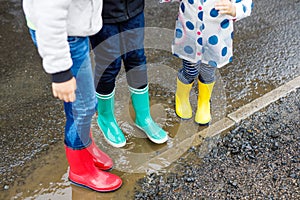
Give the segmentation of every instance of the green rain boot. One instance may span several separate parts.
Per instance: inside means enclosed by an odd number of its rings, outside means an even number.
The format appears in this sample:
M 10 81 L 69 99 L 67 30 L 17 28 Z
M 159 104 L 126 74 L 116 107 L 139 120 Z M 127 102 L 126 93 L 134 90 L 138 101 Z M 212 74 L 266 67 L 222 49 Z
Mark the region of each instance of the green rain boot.
M 112 93 L 107 95 L 103 95 L 96 93 L 96 96 L 98 100 L 97 111 L 98 109 L 98 117 L 97 121 L 98 125 L 102 132 L 104 136 L 104 137 L 109 144 L 115 147 L 121 147 L 125 146 L 126 142 L 125 136 L 124 135 L 118 125 L 115 118 L 114 111 L 114 95 L 115 89 Z
M 158 144 L 162 144 L 168 140 L 168 136 L 167 133 L 154 122 L 150 114 L 149 97 L 148 90 L 148 86 L 143 89 L 135 89 L 131 87 L 129 87 L 129 88 L 131 95 L 132 103 L 135 111 L 136 117 L 135 122 L 138 128 L 140 128 L 148 137 L 151 141 Z

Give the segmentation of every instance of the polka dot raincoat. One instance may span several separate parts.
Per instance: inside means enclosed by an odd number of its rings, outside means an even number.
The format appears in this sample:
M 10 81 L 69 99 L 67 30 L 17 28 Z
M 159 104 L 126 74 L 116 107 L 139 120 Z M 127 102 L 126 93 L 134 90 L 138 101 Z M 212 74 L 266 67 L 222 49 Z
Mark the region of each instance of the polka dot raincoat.
M 228 15 L 221 14 L 213 7 L 218 0 L 181 0 L 179 8 L 179 14 L 176 21 L 175 36 L 172 46 L 172 51 L 174 55 L 194 63 L 200 62 L 219 68 L 227 64 L 232 61 L 233 47 L 232 41 L 233 39 L 233 22 L 241 19 L 250 15 L 252 8 L 252 0 L 232 0 L 236 6 L 236 17 L 234 18 Z

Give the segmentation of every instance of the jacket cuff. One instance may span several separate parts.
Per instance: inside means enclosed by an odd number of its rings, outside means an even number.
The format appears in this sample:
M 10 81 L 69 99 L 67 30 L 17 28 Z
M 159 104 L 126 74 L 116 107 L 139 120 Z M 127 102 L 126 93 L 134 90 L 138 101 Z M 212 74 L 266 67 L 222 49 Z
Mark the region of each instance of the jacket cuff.
M 70 69 L 68 69 L 68 70 L 52 74 L 52 82 L 59 83 L 65 82 L 73 78 L 73 75 Z

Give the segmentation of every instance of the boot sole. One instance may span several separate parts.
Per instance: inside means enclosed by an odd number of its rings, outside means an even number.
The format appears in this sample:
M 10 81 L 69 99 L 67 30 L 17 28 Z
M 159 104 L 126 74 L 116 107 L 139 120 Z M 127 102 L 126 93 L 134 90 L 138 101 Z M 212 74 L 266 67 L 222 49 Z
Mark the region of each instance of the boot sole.
M 95 167 L 96 167 L 101 170 L 104 171 L 108 172 L 112 170 L 114 167 L 113 165 L 111 168 L 107 168 L 107 169 L 99 167 L 95 164 L 94 163 Z
M 206 123 L 200 123 L 195 121 L 195 123 L 201 126 L 210 126 L 211 122 L 212 121 L 210 121 Z
M 148 138 L 148 139 L 154 143 L 158 144 L 162 144 L 166 142 L 168 139 L 168 135 L 166 135 L 166 137 L 160 140 L 157 140 L 153 139 L 147 135 L 147 134 L 141 127 L 136 124 L 134 125 L 141 130 L 143 133 L 144 131 L 144 133 Z
M 72 182 L 72 184 L 77 186 L 80 187 L 88 189 L 94 191 L 98 192 L 105 193 L 113 192 L 119 189 L 122 185 L 122 183 L 118 188 L 111 190 L 100 190 L 94 189 L 85 185 L 81 184 L 75 182 L 70 179 L 69 180 L 71 184 Z
M 178 117 L 183 120 L 188 120 L 192 118 L 192 116 L 188 118 L 184 118 L 180 116 L 175 112 L 175 113 L 177 116 Z

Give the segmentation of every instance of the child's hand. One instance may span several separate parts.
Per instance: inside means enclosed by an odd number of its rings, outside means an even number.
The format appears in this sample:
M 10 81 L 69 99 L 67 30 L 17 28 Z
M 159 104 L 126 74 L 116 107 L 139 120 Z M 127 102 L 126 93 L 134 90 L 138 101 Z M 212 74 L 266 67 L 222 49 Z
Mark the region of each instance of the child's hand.
M 66 102 L 74 102 L 76 98 L 75 94 L 76 86 L 76 81 L 74 77 L 73 78 L 65 82 L 59 83 L 52 82 L 52 90 L 54 97 L 56 97 Z
M 219 0 L 215 5 L 215 9 L 220 11 L 218 12 L 221 14 L 226 14 L 230 15 L 234 17 L 236 16 L 236 8 L 234 4 L 229 0 Z

